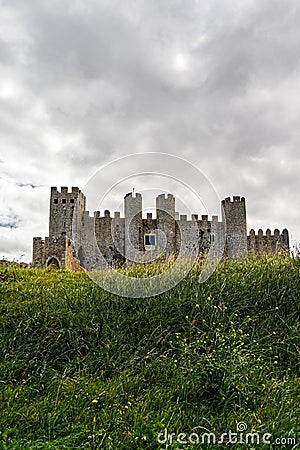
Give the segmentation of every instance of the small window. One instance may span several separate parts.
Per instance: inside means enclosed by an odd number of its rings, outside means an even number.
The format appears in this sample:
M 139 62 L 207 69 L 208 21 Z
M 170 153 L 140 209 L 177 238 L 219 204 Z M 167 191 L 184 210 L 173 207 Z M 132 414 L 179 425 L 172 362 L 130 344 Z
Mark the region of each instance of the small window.
M 58 199 L 56 197 L 54 200 L 54 204 L 58 204 Z
M 61 233 L 62 237 L 66 237 L 66 232 L 64 231 Z
M 72 197 L 70 200 L 71 205 L 72 204 L 74 203 L 74 199 Z
M 213 244 L 215 243 L 215 234 L 211 234 L 210 237 L 210 243 Z
M 65 229 L 66 226 L 66 222 L 63 222 L 63 226 Z
M 148 234 L 144 236 L 144 241 L 146 246 L 155 246 L 155 235 L 151 234 Z
M 65 204 L 66 204 L 66 199 L 62 199 L 62 203 Z

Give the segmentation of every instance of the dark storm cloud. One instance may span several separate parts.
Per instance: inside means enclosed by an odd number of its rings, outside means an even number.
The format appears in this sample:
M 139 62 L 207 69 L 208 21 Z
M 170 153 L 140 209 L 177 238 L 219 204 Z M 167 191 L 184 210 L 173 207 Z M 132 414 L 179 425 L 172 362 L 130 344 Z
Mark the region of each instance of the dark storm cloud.
M 293 228 L 300 219 L 299 188 L 299 172 L 300 62 L 300 5 L 298 0 L 215 0 L 209 1 L 157 0 L 123 1 L 113 0 L 31 1 L 11 0 L 1 2 L 3 23 L 0 32 L 0 123 L 2 168 L 6 177 L 24 185 L 82 185 L 95 170 L 110 159 L 134 152 L 161 151 L 183 156 L 195 163 L 209 176 L 221 195 L 242 194 L 248 198 L 250 226 L 257 224 Z M 23 215 L 30 217 L 30 210 L 24 208 Z

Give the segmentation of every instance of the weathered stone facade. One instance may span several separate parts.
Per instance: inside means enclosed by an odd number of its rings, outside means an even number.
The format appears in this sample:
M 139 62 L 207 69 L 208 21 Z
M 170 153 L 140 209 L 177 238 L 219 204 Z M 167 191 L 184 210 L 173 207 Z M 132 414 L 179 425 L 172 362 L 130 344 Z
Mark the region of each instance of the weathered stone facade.
M 70 238 L 63 236 L 52 237 L 47 237 L 43 239 L 39 237 L 33 237 L 33 261 L 32 265 L 35 267 L 45 267 L 52 266 L 57 268 L 64 267 L 71 271 L 78 271 L 82 269 L 80 265 L 80 261 L 74 257 L 73 252 L 73 247 Z
M 227 239 L 226 242 L 226 253 L 229 258 L 232 258 L 238 255 L 243 255 L 247 253 L 247 235 L 246 212 L 245 197 L 234 196 L 232 202 L 230 197 L 229 197 L 222 201 L 222 221 L 225 223 Z
M 142 213 L 142 194 L 127 193 L 124 198 L 124 218 L 116 211 L 113 218 L 106 209 L 103 216 L 97 210 L 92 217 L 86 209 L 86 200 L 84 194 L 76 187 L 72 187 L 71 192 L 64 186 L 59 193 L 56 187 L 52 187 L 50 199 L 49 235 L 44 240 L 37 236 L 33 240 L 33 266 L 44 267 L 51 265 L 58 267 L 65 267 L 72 271 L 85 269 L 89 271 L 99 268 L 121 266 L 125 263 L 152 261 L 158 257 L 165 259 L 171 256 L 188 257 L 193 254 L 210 252 L 217 255 L 224 254 L 230 258 L 241 257 L 251 250 L 259 254 L 267 252 L 274 253 L 282 250 L 289 251 L 289 235 L 286 229 L 281 233 L 277 229 L 272 236 L 269 229 L 264 236 L 261 229 L 256 236 L 253 229 L 247 237 L 246 203 L 244 197 L 234 196 L 232 200 L 230 196 L 221 202 L 222 221 L 218 221 L 218 216 L 212 216 L 211 221 L 206 214 L 198 218 L 198 214 L 192 214 L 191 220 L 175 211 L 175 197 L 171 194 L 160 194 L 156 199 L 156 219 L 149 212 L 144 219 Z
M 257 235 L 253 229 L 252 230 L 247 238 L 248 246 L 248 250 L 256 253 L 257 254 L 272 253 L 276 253 L 281 250 L 289 248 L 289 236 L 288 232 L 285 228 L 282 233 L 277 229 L 274 230 L 274 234 L 272 236 L 271 230 L 267 229 L 265 235 L 262 229 L 259 229 Z

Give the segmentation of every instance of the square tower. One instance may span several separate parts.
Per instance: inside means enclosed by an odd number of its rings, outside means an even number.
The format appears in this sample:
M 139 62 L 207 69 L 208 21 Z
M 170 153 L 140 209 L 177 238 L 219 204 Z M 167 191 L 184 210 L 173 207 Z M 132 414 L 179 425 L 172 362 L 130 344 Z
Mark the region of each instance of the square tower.
M 221 207 L 222 211 L 222 219 L 225 225 L 226 241 L 226 252 L 228 257 L 231 258 L 239 257 L 247 254 L 247 234 L 246 211 L 245 197 L 233 196 L 233 200 L 229 197 L 222 201 Z
M 161 232 L 161 239 L 158 239 L 158 246 L 164 247 L 164 253 L 165 257 L 168 257 L 175 253 L 176 248 L 175 241 L 175 198 L 172 194 L 168 193 L 167 195 L 161 194 L 156 197 L 156 208 L 157 228 L 159 232 Z M 163 235 L 165 239 L 162 239 Z
M 59 192 L 56 187 L 51 187 L 49 222 L 49 237 L 54 238 L 61 236 L 67 236 L 72 239 L 73 226 L 78 234 L 80 234 L 82 216 L 86 206 L 86 201 L 85 197 L 78 187 L 72 187 L 71 192 L 68 192 L 68 187 L 61 187 L 61 191 Z
M 142 196 L 139 192 L 133 195 L 133 193 L 127 193 L 124 198 L 125 227 L 124 233 L 125 251 L 125 256 L 127 260 L 138 262 L 140 255 L 140 253 L 143 249 L 143 244 L 142 229 L 143 225 L 142 216 Z

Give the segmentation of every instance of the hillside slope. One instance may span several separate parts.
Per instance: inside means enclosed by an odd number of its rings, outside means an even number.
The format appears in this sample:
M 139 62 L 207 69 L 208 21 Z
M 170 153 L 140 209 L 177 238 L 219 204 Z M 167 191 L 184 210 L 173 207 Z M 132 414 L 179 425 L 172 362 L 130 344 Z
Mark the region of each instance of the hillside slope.
M 0 267 L 0 402 L 0 449 L 121 449 L 198 448 L 195 434 L 186 444 L 175 442 L 179 433 L 196 433 L 201 441 L 203 432 L 213 432 L 218 438 L 224 433 L 246 424 L 249 432 L 256 431 L 261 439 L 264 433 L 271 433 L 271 444 L 262 444 L 258 448 L 278 448 L 275 439 L 291 439 L 289 448 L 300 448 L 297 433 L 299 410 L 299 321 L 300 261 L 279 256 L 224 262 L 206 283 L 198 284 L 199 267 L 195 268 L 186 279 L 170 291 L 156 297 L 137 300 L 115 296 L 102 290 L 83 273 L 72 274 L 61 270 L 41 270 Z M 225 448 L 225 443 L 205 444 L 201 448 Z M 236 444 L 234 448 L 251 448 Z

